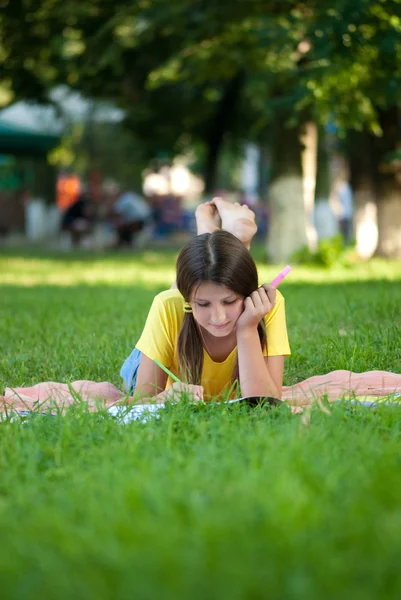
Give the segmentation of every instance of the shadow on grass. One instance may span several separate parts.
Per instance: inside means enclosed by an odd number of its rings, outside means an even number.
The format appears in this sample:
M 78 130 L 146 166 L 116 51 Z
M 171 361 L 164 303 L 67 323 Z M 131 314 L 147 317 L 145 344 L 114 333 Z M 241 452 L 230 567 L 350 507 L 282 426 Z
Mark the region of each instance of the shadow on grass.
M 69 251 L 53 250 L 43 247 L 29 246 L 10 248 L 4 247 L 0 247 L 0 259 L 7 258 L 25 260 L 44 260 L 65 263 L 98 263 L 104 261 L 111 262 L 115 261 L 122 264 L 130 264 L 133 260 L 136 262 L 142 261 L 171 267 L 184 244 L 180 244 L 172 242 L 162 246 L 154 245 L 141 249 L 129 248 L 131 249 L 118 249 L 112 250 L 108 248 L 96 250 L 74 249 Z M 262 263 L 266 262 L 266 256 L 264 244 L 258 241 L 252 246 L 252 254 L 255 260 Z
M 0 260 L 5 258 L 25 260 L 43 260 L 64 263 L 72 263 L 76 262 L 83 263 L 94 263 L 115 261 L 124 264 L 134 261 L 150 260 L 159 263 L 171 265 L 183 245 L 172 244 L 165 247 L 153 246 L 139 250 L 134 248 L 126 249 L 104 249 L 94 250 L 74 249 L 69 251 L 55 250 L 50 250 L 46 248 L 34 247 L 0 248 Z

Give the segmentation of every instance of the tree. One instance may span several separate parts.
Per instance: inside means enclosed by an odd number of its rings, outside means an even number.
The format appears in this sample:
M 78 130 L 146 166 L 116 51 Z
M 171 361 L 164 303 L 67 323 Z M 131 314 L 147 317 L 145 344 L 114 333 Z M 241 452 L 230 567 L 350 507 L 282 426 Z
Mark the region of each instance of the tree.
M 390 130 L 381 128 L 382 115 L 399 105 L 401 4 L 398 0 L 339 0 L 334 7 L 325 3 L 290 0 L 266 3 L 259 0 L 213 2 L 209 0 L 148 0 L 119 2 L 117 11 L 110 0 L 52 1 L 14 0 L 6 5 L 1 20 L 8 78 L 16 97 L 46 98 L 47 90 L 59 82 L 66 82 L 90 97 L 111 99 L 127 113 L 126 125 L 142 139 L 144 153 L 154 154 L 156 148 L 172 152 L 197 140 L 207 148 L 205 164 L 207 187 L 213 189 L 217 159 L 227 134 L 238 140 L 244 139 L 271 140 L 274 170 L 270 198 L 274 220 L 269 247 L 274 260 L 284 260 L 306 240 L 305 223 L 299 216 L 305 209 L 301 183 L 299 134 L 306 122 L 326 123 L 330 118 L 345 136 L 346 129 L 367 129 L 377 136 Z M 396 178 L 387 174 L 380 205 L 382 211 L 389 197 L 397 197 Z M 384 164 L 395 145 L 377 144 L 379 164 Z M 296 232 L 289 225 L 291 218 L 299 223 Z M 287 175 L 294 184 L 288 192 Z M 389 193 L 389 178 L 393 183 L 393 192 Z M 381 237 L 388 235 L 383 224 Z M 273 256 L 271 248 L 282 250 Z M 21 24 L 22 10 L 26 20 Z
M 360 0 L 356 2 L 342 0 L 328 10 L 316 5 L 314 13 L 314 23 L 309 32 L 313 59 L 320 62 L 323 68 L 314 70 L 313 74 L 306 71 L 301 85 L 311 90 L 312 96 L 305 96 L 301 103 L 302 108 L 313 103 L 323 121 L 330 119 L 337 125 L 341 136 L 349 138 L 350 159 L 353 181 L 358 201 L 364 205 L 375 196 L 377 204 L 379 237 L 377 254 L 387 257 L 401 257 L 401 186 L 397 148 L 399 143 L 399 116 L 401 73 L 401 3 L 397 0 L 376 1 L 372 0 Z
M 201 140 L 208 149 L 205 167 L 206 188 L 211 189 L 215 178 L 215 164 L 227 128 L 235 126 L 235 110 L 244 77 L 238 55 L 235 66 L 226 61 L 212 77 L 200 71 L 197 76 L 190 72 L 190 85 L 187 78 L 175 74 L 171 63 L 180 52 L 190 54 L 201 38 L 199 32 L 208 23 L 219 23 L 219 11 L 210 4 L 207 11 L 203 11 L 204 1 L 175 3 L 153 2 L 124 2 L 115 10 L 114 3 L 97 0 L 85 0 L 66 4 L 56 0 L 52 3 L 16 0 L 7 5 L 3 14 L 1 24 L 6 55 L 6 71 L 16 100 L 20 98 L 47 101 L 49 89 L 60 83 L 66 83 L 88 97 L 112 100 L 126 112 L 126 126 L 139 136 L 145 153 L 150 157 L 161 151 L 172 154 L 183 145 L 183 133 L 188 141 Z M 193 66 L 196 70 L 202 63 L 202 45 L 194 52 L 199 59 Z M 25 18 L 20 28 L 20 20 L 23 13 Z

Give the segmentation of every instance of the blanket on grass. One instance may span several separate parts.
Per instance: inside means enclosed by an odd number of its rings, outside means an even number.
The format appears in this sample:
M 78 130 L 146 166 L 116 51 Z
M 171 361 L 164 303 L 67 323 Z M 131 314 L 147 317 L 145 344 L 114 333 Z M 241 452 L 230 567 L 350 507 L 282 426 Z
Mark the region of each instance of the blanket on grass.
M 96 411 L 100 407 L 109 408 L 119 402 L 130 403 L 130 397 L 109 382 L 97 382 L 82 380 L 67 384 L 52 382 L 43 382 L 30 387 L 6 388 L 4 396 L 0 396 L 0 415 L 15 412 L 25 413 L 33 411 L 47 412 L 50 408 L 54 414 L 55 408 L 61 412 L 77 401 L 84 401 L 87 405 L 89 410 Z M 329 401 L 335 401 L 341 398 L 375 400 L 386 397 L 393 398 L 401 394 L 401 374 L 382 371 L 371 371 L 357 374 L 346 370 L 337 370 L 324 375 L 311 377 L 292 386 L 284 386 L 282 398 L 293 406 L 306 406 L 325 396 Z

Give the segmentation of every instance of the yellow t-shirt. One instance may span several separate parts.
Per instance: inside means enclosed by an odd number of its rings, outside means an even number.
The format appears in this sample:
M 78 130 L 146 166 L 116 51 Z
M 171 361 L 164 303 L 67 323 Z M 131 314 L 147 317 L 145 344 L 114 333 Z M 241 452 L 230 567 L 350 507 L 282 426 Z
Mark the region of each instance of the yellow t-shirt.
M 149 312 L 144 329 L 135 347 L 151 359 L 157 359 L 179 378 L 179 371 L 176 351 L 178 336 L 184 316 L 183 306 L 184 300 L 177 288 L 162 292 L 155 297 Z M 237 348 L 234 349 L 224 362 L 214 362 L 204 348 L 204 359 L 201 384 L 204 388 L 204 396 L 206 400 L 216 396 L 229 388 L 236 359 Z M 285 301 L 281 293 L 277 290 L 276 303 L 273 309 L 265 318 L 267 342 L 267 351 L 263 353 L 268 356 L 286 355 L 290 354 L 285 315 Z M 168 376 L 166 390 L 172 385 L 173 380 Z

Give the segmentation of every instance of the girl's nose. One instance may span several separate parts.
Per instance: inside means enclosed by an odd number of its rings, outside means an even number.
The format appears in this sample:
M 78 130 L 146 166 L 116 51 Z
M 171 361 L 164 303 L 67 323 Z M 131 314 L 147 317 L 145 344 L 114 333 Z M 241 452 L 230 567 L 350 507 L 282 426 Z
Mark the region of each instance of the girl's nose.
M 213 308 L 211 323 L 215 325 L 219 325 L 225 323 L 226 318 L 225 313 L 224 307 L 220 306 Z

